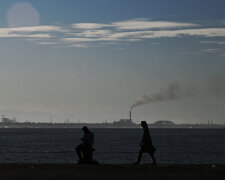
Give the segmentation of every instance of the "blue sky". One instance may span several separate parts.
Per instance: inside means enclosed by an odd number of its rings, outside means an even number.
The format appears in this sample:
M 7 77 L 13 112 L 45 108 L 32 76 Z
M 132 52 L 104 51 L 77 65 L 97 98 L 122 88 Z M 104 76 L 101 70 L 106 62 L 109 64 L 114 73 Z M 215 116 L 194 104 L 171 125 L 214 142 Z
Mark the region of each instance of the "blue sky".
M 54 122 L 62 122 L 68 119 L 72 122 L 101 122 L 106 121 L 110 122 L 128 117 L 130 107 L 137 101 L 142 101 L 143 97 L 153 97 L 158 94 L 164 93 L 171 84 L 179 83 L 181 97 L 173 99 L 163 99 L 145 104 L 132 110 L 134 121 L 146 120 L 152 122 L 159 120 L 171 120 L 178 123 L 204 123 L 211 121 L 224 124 L 225 86 L 225 26 L 224 1 L 192 0 L 141 1 L 129 0 L 87 0 L 21 1 L 2 0 L 0 4 L 0 77 L 1 86 L 0 103 L 0 113 L 10 117 L 16 117 L 18 121 L 32 121 L 49 122 L 51 115 Z M 185 92 L 190 90 L 189 97 Z

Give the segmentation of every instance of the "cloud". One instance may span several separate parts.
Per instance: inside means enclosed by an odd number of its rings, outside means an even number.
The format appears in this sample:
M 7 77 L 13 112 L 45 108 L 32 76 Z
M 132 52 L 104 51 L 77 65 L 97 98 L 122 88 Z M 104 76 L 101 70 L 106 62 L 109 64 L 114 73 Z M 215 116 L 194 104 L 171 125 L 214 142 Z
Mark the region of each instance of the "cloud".
M 198 25 L 191 23 L 184 23 L 165 21 L 150 21 L 147 19 L 143 18 L 141 19 L 135 19 L 124 21 L 114 22 L 109 24 L 93 23 L 80 23 L 72 24 L 73 29 L 74 28 L 85 29 L 96 29 L 107 28 L 109 27 L 118 29 L 123 30 L 138 30 L 153 29 L 172 28 L 189 27 L 198 26 Z
M 181 23 L 177 22 L 163 21 L 150 21 L 146 19 L 135 19 L 131 20 L 112 23 L 112 26 L 116 27 L 117 29 L 124 30 L 137 30 L 154 29 L 177 28 L 186 27 L 190 27 L 197 26 L 196 24 L 190 23 Z
M 153 42 L 149 44 L 153 45 L 159 45 L 161 43 Z
M 200 41 L 201 44 L 212 44 L 225 45 L 225 41 Z
M 37 42 L 37 44 L 44 45 L 50 45 L 57 44 L 57 42 Z
M 86 44 L 72 44 L 68 47 L 72 47 L 85 48 L 90 47 L 90 45 Z
M 75 23 L 77 24 L 72 24 L 73 29 L 74 28 L 83 29 L 99 29 L 104 27 L 108 27 L 112 26 L 108 24 L 94 23 Z
M 111 34 L 111 31 L 109 30 L 87 30 L 80 33 L 76 34 L 75 35 L 83 37 L 105 37 Z
M 183 52 L 177 54 L 182 56 L 185 55 L 196 55 L 194 56 L 198 55 L 202 55 L 204 53 L 197 51 L 198 52 L 194 51 L 187 51 Z
M 38 44 L 47 45 L 58 43 L 63 46 L 74 47 L 87 47 L 94 46 L 100 43 L 125 43 L 123 42 L 134 43 L 140 41 L 151 39 L 162 38 L 181 38 L 187 36 L 192 36 L 209 38 L 214 37 L 225 37 L 225 28 L 212 28 L 202 27 L 202 25 L 191 23 L 168 21 L 151 21 L 147 19 L 133 19 L 131 20 L 114 22 L 106 24 L 107 23 L 77 23 L 65 26 L 61 25 L 56 26 L 52 25 L 38 26 L 29 27 L 7 28 L 0 28 L 0 38 L 24 38 L 27 40 L 35 38 Z M 199 42 L 205 44 L 224 44 L 225 42 L 219 41 L 214 41 L 207 40 Z
M 166 37 L 169 38 L 176 37 L 189 36 L 193 36 L 210 37 L 225 37 L 225 28 L 201 28 L 199 29 L 190 29 L 174 30 L 170 30 L 152 31 L 148 31 L 148 34 L 144 36 L 141 37 L 143 38 L 162 38 Z
M 5 30 L 4 29 L 8 31 L 17 32 L 65 32 L 65 29 L 59 26 L 33 26 L 31 27 L 26 27 L 10 28 L 1 28 L 0 31 L 1 29 Z
M 203 49 L 202 52 L 206 53 L 210 54 L 209 53 L 217 55 L 224 57 L 224 50 L 219 48 L 211 48 L 207 49 Z
M 13 38 L 17 37 L 34 38 L 49 38 L 54 37 L 49 33 L 57 33 L 55 32 L 62 33 L 67 31 L 61 27 L 57 26 L 34 26 L 32 27 L 27 27 L 9 28 L 0 28 L 0 38 Z
M 28 33 L 43 32 L 65 32 L 65 29 L 61 28 L 63 27 L 57 26 L 34 26 L 30 27 L 26 27 L 10 28 L 0 28 L 0 34 L 1 32 L 8 33 Z
M 210 53 L 217 53 L 221 51 L 220 49 L 204 49 L 203 52 Z
M 100 39 L 88 38 L 61 38 L 61 41 L 64 42 L 71 43 L 69 42 L 73 43 L 80 42 L 78 43 L 83 42 L 89 42 L 100 41 Z
M 111 41 L 137 41 L 146 39 L 165 38 L 170 38 L 187 36 L 191 36 L 212 37 L 216 37 L 221 36 L 221 37 L 225 36 L 225 28 L 210 28 L 206 29 L 195 29 L 175 30 L 170 30 L 150 31 L 138 31 L 114 32 L 105 30 L 93 31 L 85 31 L 81 33 L 73 35 L 78 37 L 62 38 L 61 41 L 68 42 L 90 42 Z

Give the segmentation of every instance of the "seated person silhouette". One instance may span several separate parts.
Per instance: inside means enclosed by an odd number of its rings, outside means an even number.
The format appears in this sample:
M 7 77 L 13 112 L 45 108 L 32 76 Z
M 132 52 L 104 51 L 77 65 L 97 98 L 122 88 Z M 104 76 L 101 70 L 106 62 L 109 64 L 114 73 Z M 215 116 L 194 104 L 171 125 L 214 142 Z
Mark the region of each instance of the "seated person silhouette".
M 82 129 L 84 133 L 83 137 L 81 139 L 82 143 L 76 147 L 76 151 L 79 158 L 78 163 L 81 164 L 88 164 L 93 163 L 93 159 L 92 159 L 94 148 L 93 149 L 94 139 L 94 134 L 90 131 L 89 130 L 85 125 Z
M 151 137 L 149 131 L 148 126 L 146 122 L 147 121 L 141 121 L 141 125 L 143 129 L 143 133 L 142 140 L 140 144 L 141 148 L 139 152 L 139 154 L 137 162 L 133 164 L 139 164 L 141 160 L 143 152 L 144 153 L 149 153 L 153 161 L 152 166 L 155 165 L 156 165 L 156 161 L 154 155 L 154 154 L 156 150 L 152 143 Z

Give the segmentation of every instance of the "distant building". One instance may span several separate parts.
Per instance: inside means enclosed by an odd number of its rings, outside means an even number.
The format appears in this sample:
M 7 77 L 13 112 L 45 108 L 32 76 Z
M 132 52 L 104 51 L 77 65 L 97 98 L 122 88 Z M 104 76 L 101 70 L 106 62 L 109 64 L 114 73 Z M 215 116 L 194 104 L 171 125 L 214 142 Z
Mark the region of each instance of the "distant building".
M 121 119 L 118 121 L 114 121 L 113 124 L 114 125 L 121 127 L 131 127 L 138 126 L 130 119 Z
M 130 119 L 121 119 L 118 121 L 114 121 L 113 124 L 133 124 L 132 120 Z
M 11 119 L 7 118 L 3 115 L 1 121 L 2 119 L 2 123 L 7 124 L 12 123 L 16 123 L 16 118 Z
M 176 126 L 176 124 L 174 122 L 166 120 L 161 120 L 159 121 L 154 122 L 156 123 L 151 124 L 152 127 L 163 128 L 177 127 Z

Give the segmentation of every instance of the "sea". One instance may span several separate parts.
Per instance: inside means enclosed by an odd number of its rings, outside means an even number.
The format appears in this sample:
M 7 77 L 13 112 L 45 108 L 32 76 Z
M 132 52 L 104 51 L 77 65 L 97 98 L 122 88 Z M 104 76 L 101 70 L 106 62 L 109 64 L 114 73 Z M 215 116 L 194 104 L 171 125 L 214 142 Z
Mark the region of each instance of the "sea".
M 77 157 L 75 151 L 75 147 L 81 143 L 80 139 L 83 134 L 81 129 L 72 129 L 69 128 L 65 129 L 0 129 L 0 163 L 70 163 L 72 164 L 77 163 Z M 225 164 L 225 129 L 150 129 L 151 138 L 156 149 L 155 155 L 156 159 L 159 164 Z M 142 129 L 131 129 L 122 128 L 118 129 L 89 129 L 95 134 L 95 138 L 94 149 L 95 147 L 94 157 L 99 163 L 106 164 L 131 164 L 136 162 L 140 148 L 139 146 L 142 136 Z M 143 154 L 141 164 L 152 163 L 149 153 Z

